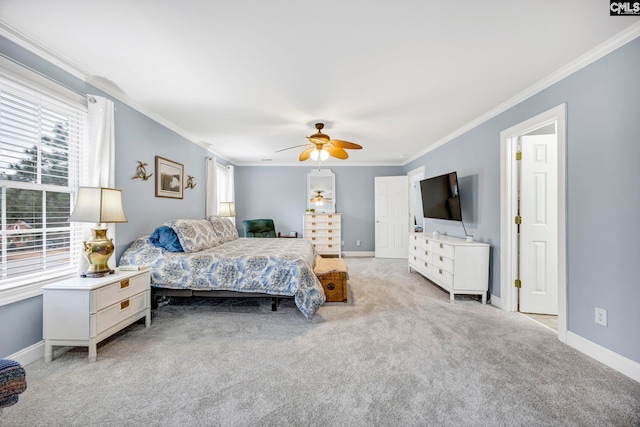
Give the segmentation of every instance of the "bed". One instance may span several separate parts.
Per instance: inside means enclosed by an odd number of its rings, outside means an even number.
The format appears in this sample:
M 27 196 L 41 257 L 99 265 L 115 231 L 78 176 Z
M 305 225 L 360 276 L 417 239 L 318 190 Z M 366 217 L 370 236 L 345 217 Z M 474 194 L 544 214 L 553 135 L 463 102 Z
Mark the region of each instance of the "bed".
M 301 239 L 255 238 L 239 238 L 236 229 L 228 219 L 215 216 L 202 220 L 172 220 L 159 227 L 150 235 L 137 238 L 119 259 L 119 266 L 150 266 L 152 290 L 164 295 L 235 296 L 268 296 L 273 298 L 292 297 L 301 313 L 310 321 L 326 299 L 320 282 L 313 271 L 317 254 L 310 241 Z

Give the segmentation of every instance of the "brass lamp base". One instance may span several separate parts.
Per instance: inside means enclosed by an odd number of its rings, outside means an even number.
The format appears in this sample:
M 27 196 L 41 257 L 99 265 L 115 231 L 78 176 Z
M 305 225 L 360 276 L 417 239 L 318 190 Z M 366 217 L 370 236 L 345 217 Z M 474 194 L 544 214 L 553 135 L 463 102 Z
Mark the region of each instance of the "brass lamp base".
M 107 265 L 110 258 L 114 250 L 113 240 L 106 237 L 107 228 L 96 227 L 92 229 L 92 240 L 83 242 L 83 252 L 89 264 L 89 269 L 80 275 L 83 277 L 102 277 L 116 272 Z

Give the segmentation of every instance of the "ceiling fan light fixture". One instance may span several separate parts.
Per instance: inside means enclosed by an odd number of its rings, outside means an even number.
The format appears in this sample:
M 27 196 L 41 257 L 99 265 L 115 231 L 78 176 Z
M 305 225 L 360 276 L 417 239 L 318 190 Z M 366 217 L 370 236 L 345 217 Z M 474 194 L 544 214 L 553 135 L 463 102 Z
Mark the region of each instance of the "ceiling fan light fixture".
M 323 149 L 320 150 L 316 148 L 316 149 L 312 150 L 310 154 L 310 158 L 315 161 L 319 160 L 322 161 L 327 160 L 329 156 L 329 152 L 327 150 Z

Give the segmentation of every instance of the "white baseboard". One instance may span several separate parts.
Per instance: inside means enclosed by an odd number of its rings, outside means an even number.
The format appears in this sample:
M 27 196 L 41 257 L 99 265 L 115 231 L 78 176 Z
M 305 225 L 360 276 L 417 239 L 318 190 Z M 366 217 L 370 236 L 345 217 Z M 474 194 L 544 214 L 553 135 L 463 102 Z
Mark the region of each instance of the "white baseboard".
M 7 359 L 12 359 L 24 366 L 28 365 L 44 357 L 44 340 L 39 342 L 17 352 L 7 357 Z
M 490 304 L 500 309 L 503 309 L 501 298 L 496 296 L 492 294 L 490 294 Z
M 640 363 L 636 362 L 593 342 L 570 331 L 567 331 L 567 344 L 600 362 L 616 370 L 640 383 Z
M 343 257 L 373 257 L 375 256 L 375 252 L 373 251 L 343 251 L 342 254 Z

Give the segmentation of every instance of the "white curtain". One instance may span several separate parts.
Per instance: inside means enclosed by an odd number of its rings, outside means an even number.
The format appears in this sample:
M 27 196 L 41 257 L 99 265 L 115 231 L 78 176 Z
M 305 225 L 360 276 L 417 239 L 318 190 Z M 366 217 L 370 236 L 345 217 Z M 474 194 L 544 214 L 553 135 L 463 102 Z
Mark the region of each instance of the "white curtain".
M 115 123 L 114 119 L 115 111 L 113 100 L 88 94 L 88 142 L 82 156 L 83 160 L 81 167 L 80 186 L 101 187 L 115 188 Z M 90 240 L 93 224 L 85 224 L 83 232 L 83 240 Z M 115 224 L 108 224 L 107 236 L 114 239 L 115 245 Z M 86 271 L 89 265 L 83 256 L 80 267 L 80 272 Z M 109 266 L 115 269 L 116 261 L 114 255 L 109 261 Z
M 206 185 L 205 208 L 205 217 L 212 215 L 217 215 L 218 211 L 217 188 L 217 175 L 216 164 L 217 166 L 216 158 L 214 156 L 206 158 Z
M 226 193 L 227 197 L 227 201 L 231 202 L 235 202 L 234 177 L 234 166 L 229 165 L 226 166 L 227 170 Z M 236 218 L 230 218 L 233 224 L 236 225 Z

